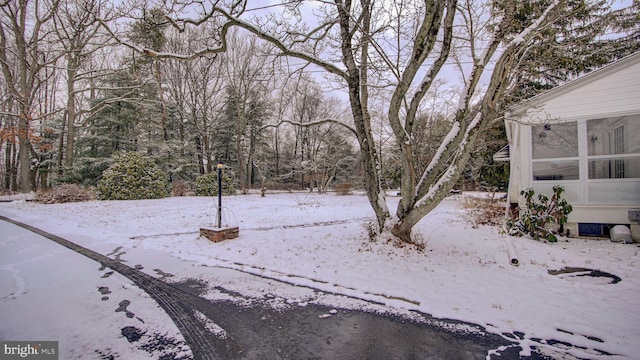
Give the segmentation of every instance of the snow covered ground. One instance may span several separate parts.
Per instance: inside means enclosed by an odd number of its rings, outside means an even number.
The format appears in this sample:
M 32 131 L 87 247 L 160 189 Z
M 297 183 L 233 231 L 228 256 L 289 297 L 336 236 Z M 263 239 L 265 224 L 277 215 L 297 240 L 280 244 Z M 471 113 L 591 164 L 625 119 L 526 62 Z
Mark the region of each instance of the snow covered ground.
M 524 348 L 521 355 L 528 355 L 532 345 L 555 357 L 634 359 L 640 354 L 640 267 L 637 244 L 617 244 L 606 241 L 578 239 L 562 239 L 555 245 L 504 235 L 495 227 L 482 226 L 473 229 L 463 202 L 471 193 L 451 196 L 416 226 L 417 237 L 427 246 L 423 253 L 411 248 L 399 248 L 384 240 L 370 241 L 367 232 L 373 213 L 364 195 L 343 196 L 302 193 L 277 193 L 261 197 L 257 195 L 241 195 L 223 198 L 225 224 L 240 226 L 240 238 L 214 243 L 199 237 L 199 227 L 215 222 L 216 199 L 200 197 L 180 197 L 140 201 L 100 201 L 46 205 L 20 200 L 0 204 L 0 214 L 34 226 L 105 254 L 118 248 L 130 254 L 161 253 L 198 265 L 235 269 L 326 291 L 384 303 L 390 311 L 418 310 L 440 318 L 456 319 L 481 325 L 489 332 L 508 337 Z M 614 284 L 611 277 L 582 276 L 585 272 L 552 275 L 548 272 L 569 267 L 593 269 L 617 276 L 622 280 Z M 515 250 L 521 266 L 510 266 L 508 252 L 509 242 Z M 20 279 L 7 273 L 17 269 L 5 266 L 0 268 L 5 278 Z M 388 197 L 390 209 L 395 209 L 398 198 Z M 247 286 L 242 290 L 251 297 L 251 291 L 265 291 Z

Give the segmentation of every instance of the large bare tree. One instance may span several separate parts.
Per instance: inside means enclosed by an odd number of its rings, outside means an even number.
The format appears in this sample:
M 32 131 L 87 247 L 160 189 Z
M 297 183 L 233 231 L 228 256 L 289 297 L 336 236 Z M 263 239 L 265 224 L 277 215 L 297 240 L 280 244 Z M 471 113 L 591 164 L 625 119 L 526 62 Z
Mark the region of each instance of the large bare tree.
M 64 167 L 71 168 L 74 163 L 74 155 L 76 128 L 79 118 L 89 116 L 97 110 L 97 108 L 91 108 L 87 105 L 83 108 L 79 96 L 93 90 L 91 85 L 93 81 L 105 75 L 108 71 L 98 68 L 95 61 L 89 65 L 96 52 L 108 45 L 108 38 L 101 34 L 99 24 L 95 16 L 100 15 L 107 18 L 105 4 L 100 0 L 61 0 L 60 6 L 54 17 L 55 29 L 59 42 L 63 48 L 66 60 L 66 94 L 65 119 L 61 127 L 66 130 L 66 136 L 60 136 L 59 167 L 64 157 Z M 62 146 L 66 139 L 66 147 Z
M 231 31 L 226 39 L 231 45 L 226 53 L 222 57 L 219 64 L 224 70 L 226 86 L 230 111 L 235 121 L 235 143 L 238 166 L 238 178 L 243 188 L 251 188 L 254 175 L 253 171 L 254 167 L 257 138 L 262 130 L 262 123 L 268 112 L 265 96 L 269 91 L 274 76 L 268 64 L 273 61 L 273 57 L 269 56 L 268 51 L 264 45 L 259 44 L 255 37 L 247 37 L 239 31 Z
M 178 137 L 181 143 L 194 141 L 196 145 L 196 161 L 200 173 L 210 173 L 214 168 L 216 159 L 215 142 L 213 135 L 215 125 L 220 119 L 224 110 L 224 93 L 225 77 L 218 56 L 202 57 L 189 62 L 174 60 L 168 61 L 163 65 L 165 70 L 168 102 L 174 106 L 178 120 Z M 208 30 L 204 26 L 197 29 L 191 29 L 183 33 L 168 32 L 166 47 L 170 51 L 181 53 L 187 53 L 196 49 L 200 46 L 202 38 L 207 36 Z

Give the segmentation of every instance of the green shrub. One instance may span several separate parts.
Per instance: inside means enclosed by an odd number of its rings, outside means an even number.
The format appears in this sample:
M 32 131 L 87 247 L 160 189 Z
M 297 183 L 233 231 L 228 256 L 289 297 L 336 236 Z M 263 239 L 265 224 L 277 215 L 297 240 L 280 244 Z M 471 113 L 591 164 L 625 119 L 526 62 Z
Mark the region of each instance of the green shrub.
M 153 199 L 162 198 L 169 195 L 170 188 L 167 176 L 151 159 L 146 158 L 135 152 L 127 152 L 116 157 L 115 163 L 102 173 L 102 177 L 97 184 L 97 188 L 98 198 L 102 200 L 120 200 Z
M 550 242 L 557 242 L 557 238 L 554 232 L 563 232 L 563 226 L 567 223 L 568 215 L 572 211 L 572 207 L 565 199 L 561 199 L 561 195 L 564 191 L 563 186 L 553 186 L 553 194 L 551 198 L 544 194 L 538 194 L 538 201 L 534 201 L 534 189 L 528 189 L 522 190 L 520 194 L 525 197 L 527 208 L 516 221 L 509 224 L 511 229 L 509 234 L 516 235 L 527 234 L 537 240 L 544 239 Z M 554 223 L 558 225 L 558 230 L 553 230 L 549 229 L 549 225 Z
M 217 196 L 218 192 L 218 176 L 217 171 L 206 174 L 200 176 L 196 178 L 195 185 L 195 194 L 198 196 Z M 222 195 L 235 195 L 236 190 L 233 184 L 233 180 L 227 173 L 223 172 L 222 175 Z

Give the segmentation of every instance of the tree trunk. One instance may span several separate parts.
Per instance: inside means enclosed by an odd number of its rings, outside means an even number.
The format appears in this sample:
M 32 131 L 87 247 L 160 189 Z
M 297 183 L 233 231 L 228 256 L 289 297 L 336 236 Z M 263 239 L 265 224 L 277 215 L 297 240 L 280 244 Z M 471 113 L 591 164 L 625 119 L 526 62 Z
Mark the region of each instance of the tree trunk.
M 74 160 L 75 132 L 76 105 L 75 102 L 75 78 L 78 65 L 78 61 L 73 53 L 69 55 L 67 74 L 67 96 L 66 117 L 67 137 L 64 162 L 65 168 L 72 168 Z
M 157 88 L 158 96 L 160 102 L 161 108 L 161 125 L 163 132 L 163 138 L 166 142 L 169 139 L 167 127 L 168 122 L 168 118 L 167 107 L 162 86 L 162 81 L 160 64 L 160 60 L 156 58 L 155 61 L 155 75 L 157 84 Z
M 4 190 L 16 190 L 15 178 L 16 180 L 16 170 L 15 153 L 16 149 L 15 142 L 11 141 L 7 141 L 5 148 L 5 173 Z
M 383 229 L 389 214 L 380 180 L 379 167 L 379 160 L 371 130 L 366 104 L 363 103 L 361 96 L 362 85 L 360 81 L 362 74 L 356 63 L 354 56 L 354 48 L 352 44 L 352 20 L 349 13 L 350 9 L 345 6 L 337 6 L 339 19 L 341 38 L 341 50 L 343 58 L 343 62 L 347 69 L 347 81 L 349 98 L 357 136 L 360 148 L 365 175 L 365 188 L 367 196 L 376 216 L 379 232 Z M 366 92 L 364 98 L 366 99 Z
M 65 136 L 66 130 L 66 112 L 65 112 L 62 123 L 61 124 L 61 130 L 59 139 L 58 144 L 58 151 L 57 155 L 56 164 L 58 171 L 58 175 L 62 175 L 63 171 L 62 167 L 63 163 L 64 143 Z
M 243 189 L 247 187 L 246 180 L 245 162 L 244 159 L 242 145 L 242 140 L 239 132 L 238 131 L 235 142 L 236 153 L 238 165 L 238 172 L 239 172 L 238 176 L 241 182 L 241 186 Z
M 247 157 L 247 182 L 250 188 L 252 188 L 254 179 L 253 165 L 256 149 L 255 143 L 256 143 L 254 126 L 253 124 L 249 126 L 249 147 Z
M 279 174 L 280 159 L 279 144 L 279 129 L 280 128 L 276 127 L 274 132 L 275 132 L 274 136 L 275 140 L 275 176 L 277 177 Z
M 199 174 L 205 174 L 204 161 L 204 153 L 202 145 L 202 142 L 199 135 L 198 134 L 195 138 L 196 150 L 196 161 L 198 165 L 199 170 Z
M 22 107 L 19 118 L 18 130 L 19 148 L 19 181 L 20 191 L 26 193 L 33 191 L 33 186 L 31 172 L 30 142 L 29 139 L 29 124 L 26 109 Z
M 448 164 L 444 162 L 446 168 L 442 174 L 437 174 L 432 181 L 427 181 L 431 185 L 427 188 L 423 188 L 421 193 L 414 197 L 409 208 L 402 212 L 399 211 L 402 204 L 398 204 L 398 221 L 391 230 L 394 235 L 406 242 L 413 243 L 411 236 L 413 227 L 427 214 L 437 207 L 440 202 L 448 195 L 463 173 L 474 149 L 478 133 L 482 132 L 486 127 L 488 122 L 485 118 L 484 114 L 478 109 L 473 121 L 465 121 L 460 118 L 466 116 L 470 117 L 470 114 L 465 115 L 463 112 L 459 112 L 460 122 L 469 124 L 468 128 L 461 130 L 455 140 L 450 146 L 452 158 Z M 483 112 L 487 113 L 488 109 Z

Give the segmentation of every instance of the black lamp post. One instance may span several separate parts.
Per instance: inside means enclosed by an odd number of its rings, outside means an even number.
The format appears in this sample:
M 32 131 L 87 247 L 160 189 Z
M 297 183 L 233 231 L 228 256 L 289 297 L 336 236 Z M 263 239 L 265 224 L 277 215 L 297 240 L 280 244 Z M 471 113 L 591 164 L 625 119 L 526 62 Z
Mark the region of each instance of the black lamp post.
M 200 235 L 214 242 L 218 242 L 229 239 L 235 238 L 239 236 L 239 230 L 238 226 L 231 226 L 228 221 L 224 228 L 222 228 L 222 171 L 225 167 L 223 161 L 218 161 L 216 165 L 218 178 L 218 195 L 217 218 L 217 227 L 211 225 L 200 228 Z
M 222 206 L 222 170 L 224 166 L 224 164 L 222 161 L 218 161 L 217 165 L 218 179 L 218 199 L 217 220 L 217 228 L 221 228 Z

